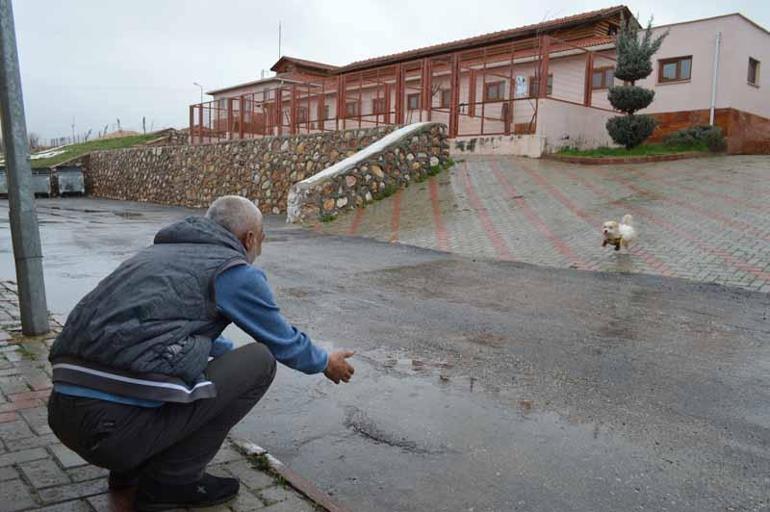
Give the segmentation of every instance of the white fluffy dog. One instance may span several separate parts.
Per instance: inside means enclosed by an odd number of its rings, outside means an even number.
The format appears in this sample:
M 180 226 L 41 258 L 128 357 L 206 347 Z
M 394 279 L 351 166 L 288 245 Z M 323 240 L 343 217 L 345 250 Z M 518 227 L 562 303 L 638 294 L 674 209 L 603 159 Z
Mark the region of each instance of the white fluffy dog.
M 604 222 L 603 227 L 603 233 L 604 239 L 601 247 L 609 245 L 614 245 L 616 251 L 620 250 L 621 246 L 627 249 L 630 243 L 636 240 L 637 233 L 632 224 L 634 219 L 630 214 L 626 214 L 622 218 L 621 222 L 613 221 Z

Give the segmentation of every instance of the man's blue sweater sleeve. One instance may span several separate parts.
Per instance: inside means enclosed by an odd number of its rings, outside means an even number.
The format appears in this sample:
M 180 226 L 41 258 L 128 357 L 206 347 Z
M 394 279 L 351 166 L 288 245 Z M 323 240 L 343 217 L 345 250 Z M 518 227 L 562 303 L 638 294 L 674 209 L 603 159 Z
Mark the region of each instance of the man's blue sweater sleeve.
M 318 373 L 326 369 L 328 358 L 327 352 L 313 344 L 308 336 L 291 325 L 281 313 L 275 302 L 264 272 L 252 266 L 240 265 L 226 270 L 217 277 L 215 282 L 216 302 L 218 311 L 256 340 L 266 345 L 277 360 L 291 368 L 310 374 Z

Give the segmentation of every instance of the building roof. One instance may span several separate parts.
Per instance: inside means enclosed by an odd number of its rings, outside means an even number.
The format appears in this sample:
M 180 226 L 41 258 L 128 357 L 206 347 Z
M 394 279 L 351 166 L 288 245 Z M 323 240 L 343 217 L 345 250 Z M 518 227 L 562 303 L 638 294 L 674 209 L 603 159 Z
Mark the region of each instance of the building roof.
M 529 37 L 544 32 L 562 29 L 588 22 L 598 20 L 616 14 L 622 14 L 628 19 L 635 19 L 629 9 L 624 4 L 612 7 L 596 10 L 543 22 L 485 34 L 407 51 L 354 62 L 338 68 L 338 72 L 345 72 L 363 69 L 431 56 L 442 53 L 505 42 L 515 38 Z
M 322 71 L 331 73 L 336 71 L 340 68 L 337 66 L 331 65 L 314 61 L 287 56 L 282 56 L 270 69 L 276 72 L 280 70 L 283 64 L 295 64 L 301 67 L 320 70 Z
M 302 81 L 292 77 L 290 73 L 289 73 L 252 81 L 238 84 L 218 89 L 204 92 L 208 95 L 214 95 L 246 87 L 263 84 L 274 82 L 299 83 Z
M 630 20 L 636 20 L 626 5 L 615 6 L 510 29 L 457 40 L 354 62 L 343 66 L 338 66 L 284 55 L 269 69 L 279 73 L 275 76 L 206 92 L 210 95 L 222 93 L 245 87 L 280 81 L 291 83 L 303 80 L 302 73 L 297 71 L 279 72 L 289 63 L 301 68 L 318 71 L 325 75 L 331 75 L 364 69 L 456 51 L 506 42 L 513 39 L 531 37 L 543 33 L 568 28 L 619 14 Z M 603 38 L 590 38 L 574 43 L 578 46 L 588 46 L 608 42 Z
M 759 29 L 769 35 L 770 35 L 770 31 L 747 17 L 740 13 L 736 12 L 727 14 L 698 19 L 672 23 L 654 26 L 653 29 L 664 28 L 681 25 L 702 22 L 731 17 L 738 17 Z

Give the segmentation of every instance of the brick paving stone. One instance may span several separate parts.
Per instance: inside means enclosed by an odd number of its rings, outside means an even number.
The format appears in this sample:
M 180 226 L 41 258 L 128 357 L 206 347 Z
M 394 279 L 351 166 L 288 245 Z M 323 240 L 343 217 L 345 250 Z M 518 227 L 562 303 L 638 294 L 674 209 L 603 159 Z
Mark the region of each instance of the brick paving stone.
M 260 490 L 275 485 L 275 479 L 270 475 L 261 471 L 257 471 L 249 461 L 245 460 L 238 460 L 227 464 L 226 466 L 229 472 L 234 476 L 239 479 L 242 484 L 252 490 Z
M 66 471 L 67 473 L 72 480 L 72 481 L 77 482 L 91 480 L 99 478 L 107 477 L 109 472 L 106 469 L 90 465 L 73 468 Z
M 6 442 L 33 436 L 34 434 L 27 424 L 23 420 L 19 419 L 15 421 L 0 424 L 0 437 Z
M 7 466 L 0 468 L 0 481 L 10 480 L 19 478 L 18 471 L 12 467 Z
M 36 504 L 33 495 L 24 483 L 20 480 L 13 480 L 2 483 L 2 493 L 0 496 L 0 509 L 4 512 L 14 512 L 30 508 Z
M 43 402 L 39 399 L 33 399 L 31 400 L 27 400 L 11 401 L 0 404 L 0 413 L 18 411 L 42 406 Z
M 7 393 L 8 398 L 12 401 L 26 401 L 38 399 L 47 399 L 51 393 L 51 389 L 43 389 L 45 390 L 31 391 L 26 391 L 18 393 Z
M 50 445 L 49 449 L 62 467 L 66 469 L 85 465 L 88 463 L 74 452 L 62 444 Z
M 91 512 L 91 509 L 86 501 L 82 500 L 75 500 L 48 506 L 34 510 L 36 512 Z
M 42 459 L 19 464 L 19 468 L 29 482 L 37 489 L 70 483 L 70 480 L 66 473 L 55 463 L 53 459 Z
M 259 498 L 246 489 L 242 487 L 241 488 L 238 495 L 235 500 L 228 504 L 233 511 L 238 512 L 250 512 L 256 510 L 261 510 L 265 508 L 265 503 Z
M 276 485 L 259 491 L 259 495 L 266 503 L 271 504 L 283 501 L 287 499 L 290 495 L 289 491 L 281 485 Z
M 19 418 L 16 412 L 3 412 L 5 413 L 0 413 L 0 423 L 6 423 L 10 422 L 15 421 Z
M 53 433 L 52 432 L 48 425 L 48 418 L 47 407 L 37 407 L 23 410 L 20 413 L 24 418 L 36 435 L 40 436 Z
M 6 442 L 6 445 L 9 451 L 17 451 L 40 447 L 43 447 L 59 443 L 59 441 L 54 434 L 46 434 L 44 435 L 38 435 Z
M 7 396 L 16 393 L 26 392 L 30 390 L 29 386 L 21 375 L 15 374 L 17 375 L 12 375 L 0 377 L 0 391 Z
M 307 501 L 295 495 L 289 495 L 285 500 L 267 507 L 263 512 L 318 512 L 320 509 L 316 507 Z
M 107 481 L 101 479 L 65 485 L 38 490 L 38 495 L 44 504 L 56 503 L 74 499 L 86 497 L 103 493 L 107 491 Z
M 42 448 L 35 448 L 31 449 L 13 452 L 11 452 L 0 455 L 0 467 L 8 466 L 21 463 L 28 461 L 46 458 L 50 455 Z
M 227 444 L 225 444 L 218 452 L 214 458 L 211 462 L 212 465 L 214 465 L 232 461 L 241 460 L 243 456 Z

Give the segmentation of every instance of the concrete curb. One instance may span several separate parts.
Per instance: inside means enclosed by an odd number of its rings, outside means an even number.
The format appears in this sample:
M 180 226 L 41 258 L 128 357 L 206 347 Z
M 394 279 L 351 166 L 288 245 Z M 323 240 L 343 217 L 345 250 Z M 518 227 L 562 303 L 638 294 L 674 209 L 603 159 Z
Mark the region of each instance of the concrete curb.
M 289 485 L 302 494 L 316 505 L 324 510 L 328 512 L 352 512 L 348 508 L 334 501 L 332 497 L 318 488 L 317 486 L 294 471 L 278 459 L 268 453 L 265 449 L 250 441 L 240 438 L 231 437 L 229 441 L 242 453 L 248 457 L 265 457 L 269 465 L 271 470 L 284 479 Z

